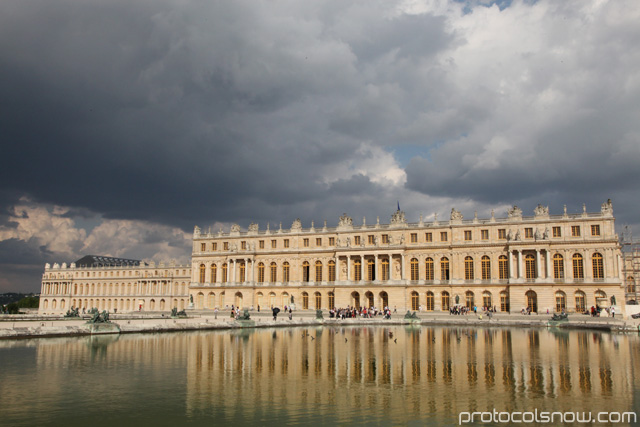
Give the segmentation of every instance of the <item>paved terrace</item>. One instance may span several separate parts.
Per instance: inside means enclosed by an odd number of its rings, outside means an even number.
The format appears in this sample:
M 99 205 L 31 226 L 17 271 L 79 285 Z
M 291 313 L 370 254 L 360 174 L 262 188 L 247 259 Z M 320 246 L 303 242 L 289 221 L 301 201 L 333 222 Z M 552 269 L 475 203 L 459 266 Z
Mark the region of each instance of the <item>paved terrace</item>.
M 288 314 L 281 312 L 275 322 L 270 311 L 251 312 L 251 318 L 255 323 L 255 327 L 285 327 L 326 325 L 331 326 L 342 325 L 346 326 L 361 325 L 407 325 L 411 324 L 477 327 L 549 327 L 594 329 L 617 332 L 640 332 L 640 320 L 604 317 L 593 317 L 571 313 L 567 322 L 549 323 L 552 315 L 542 314 L 523 315 L 519 314 L 495 314 L 490 318 L 485 315 L 450 315 L 446 313 L 418 313 L 419 321 L 404 320 L 404 313 L 394 313 L 390 319 L 383 319 L 381 315 L 374 318 L 330 319 L 327 311 L 323 311 L 324 320 L 315 319 L 315 310 L 293 312 L 293 319 L 289 321 Z M 229 309 L 215 315 L 210 311 L 189 311 L 187 318 L 171 318 L 168 313 L 152 312 L 117 314 L 110 314 L 110 320 L 118 326 L 120 333 L 137 333 L 227 329 L 247 327 L 231 318 Z M 0 339 L 8 339 L 59 336 L 87 335 L 103 333 L 118 333 L 118 331 L 92 331 L 91 325 L 86 322 L 91 317 L 86 315 L 79 319 L 66 319 L 59 316 L 15 315 L 0 315 Z

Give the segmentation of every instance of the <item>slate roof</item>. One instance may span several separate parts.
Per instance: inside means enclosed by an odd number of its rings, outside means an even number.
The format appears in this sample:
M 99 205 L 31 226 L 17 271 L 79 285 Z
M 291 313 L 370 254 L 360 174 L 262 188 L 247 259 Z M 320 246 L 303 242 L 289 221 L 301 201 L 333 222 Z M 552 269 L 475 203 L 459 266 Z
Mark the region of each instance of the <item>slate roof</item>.
M 141 260 L 136 260 L 104 256 L 90 255 L 86 255 L 75 262 L 77 267 L 104 267 L 141 266 Z M 147 264 L 142 263 L 143 265 Z

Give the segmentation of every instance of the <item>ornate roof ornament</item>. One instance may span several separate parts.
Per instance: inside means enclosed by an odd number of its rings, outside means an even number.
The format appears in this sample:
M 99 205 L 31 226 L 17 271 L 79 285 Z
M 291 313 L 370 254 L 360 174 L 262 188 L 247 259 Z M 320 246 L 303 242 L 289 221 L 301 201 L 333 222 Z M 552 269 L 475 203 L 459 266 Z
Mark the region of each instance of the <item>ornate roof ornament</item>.
M 461 221 L 463 220 L 463 216 L 462 213 L 454 208 L 452 208 L 450 216 L 450 221 Z
M 491 211 L 491 215 L 490 222 L 495 222 L 495 216 L 493 208 Z
M 390 225 L 392 227 L 406 227 L 407 223 L 405 218 L 405 214 L 402 210 L 397 210 L 393 215 L 392 213 Z
M 290 231 L 293 232 L 297 232 L 302 230 L 301 220 L 298 217 L 297 219 L 293 221 Z
M 603 216 L 607 216 L 609 217 L 613 216 L 613 209 L 611 199 L 608 199 L 607 202 L 601 204 L 601 213 Z
M 237 224 L 232 224 L 230 230 L 230 235 L 239 235 L 241 230 L 239 225 Z
M 521 220 L 522 218 L 522 210 L 515 205 L 514 205 L 512 209 L 507 210 L 508 218 L 510 220 Z
M 424 226 L 424 223 L 423 216 L 424 215 L 420 214 L 419 222 L 419 226 L 422 227 Z
M 478 210 L 474 211 L 474 216 L 473 223 L 476 224 L 480 221 L 478 219 L 478 215 L 477 211 Z
M 438 216 L 437 212 L 435 213 L 434 214 L 434 218 L 433 225 L 435 226 L 439 225 Z
M 350 217 L 345 213 L 343 213 L 343 215 L 339 218 L 338 229 L 339 230 L 349 230 L 353 229 L 353 219 Z
M 253 221 L 248 227 L 248 232 L 251 233 L 257 234 L 259 229 L 259 225 L 257 223 L 253 223 Z
M 534 214 L 536 218 L 543 217 L 548 217 L 549 215 L 549 210 L 548 206 L 543 206 L 542 204 L 538 204 L 536 208 L 534 210 Z
M 194 237 L 200 236 L 201 232 L 200 226 L 199 228 L 197 225 L 194 228 Z

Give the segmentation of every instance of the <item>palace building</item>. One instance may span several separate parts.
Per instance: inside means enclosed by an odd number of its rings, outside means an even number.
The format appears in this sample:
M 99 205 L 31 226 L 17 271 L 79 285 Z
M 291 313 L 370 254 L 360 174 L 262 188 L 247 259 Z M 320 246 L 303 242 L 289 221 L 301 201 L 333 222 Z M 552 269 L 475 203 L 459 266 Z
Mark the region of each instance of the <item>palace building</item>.
M 251 224 L 246 231 L 234 223 L 229 232 L 204 232 L 195 226 L 190 266 L 154 265 L 131 260 L 103 262 L 46 265 L 43 280 L 40 313 L 62 313 L 72 306 L 124 311 L 143 310 L 169 310 L 173 307 L 202 310 L 224 309 L 232 306 L 260 308 L 291 306 L 298 310 L 361 306 L 416 311 L 448 311 L 453 305 L 493 307 L 499 312 L 519 312 L 524 308 L 536 312 L 583 312 L 594 305 L 624 307 L 623 264 L 611 201 L 602 204 L 600 212 L 571 214 L 550 215 L 548 207 L 538 205 L 531 216 L 524 216 L 516 205 L 503 218 L 466 219 L 453 208 L 449 220 L 408 223 L 402 210 L 395 211 L 388 224 L 362 222 L 359 226 L 346 214 L 340 217 L 337 227 L 302 227 L 300 220 L 295 220 L 289 229 L 260 230 L 257 224 Z

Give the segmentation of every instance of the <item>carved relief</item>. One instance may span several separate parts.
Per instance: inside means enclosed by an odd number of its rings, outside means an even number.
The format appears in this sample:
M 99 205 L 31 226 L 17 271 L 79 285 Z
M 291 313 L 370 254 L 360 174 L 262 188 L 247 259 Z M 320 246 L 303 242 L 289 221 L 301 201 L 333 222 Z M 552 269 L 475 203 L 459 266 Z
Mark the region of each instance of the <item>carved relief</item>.
M 343 213 L 343 214 L 339 219 L 338 228 L 343 229 L 351 229 L 353 226 L 353 219 L 350 217 L 345 213 Z
M 239 233 L 240 231 L 240 226 L 237 224 L 233 224 L 232 226 L 231 224 L 230 232 L 233 233 Z
M 461 221 L 463 220 L 463 216 L 460 211 L 458 211 L 454 208 L 452 208 L 450 218 L 450 220 L 454 221 L 458 221 L 457 220 Z
M 393 215 L 392 213 L 390 225 L 402 225 L 406 224 L 405 214 L 403 211 L 397 210 Z
M 296 220 L 294 220 L 291 226 L 291 231 L 300 231 L 302 228 L 301 221 L 298 217 Z
M 608 199 L 607 202 L 601 204 L 601 211 L 602 215 L 607 216 L 613 216 L 613 209 L 611 199 Z
M 544 206 L 540 204 L 538 204 L 536 208 L 534 210 L 534 215 L 537 217 L 544 216 L 548 216 L 549 214 L 549 210 L 548 206 Z
M 507 212 L 509 220 L 510 219 L 521 219 L 522 217 L 522 210 L 515 205 L 514 205 L 512 209 L 509 209 Z
M 259 228 L 258 224 L 252 222 L 249 226 L 248 229 L 249 232 L 252 233 L 257 233 L 259 229 Z

